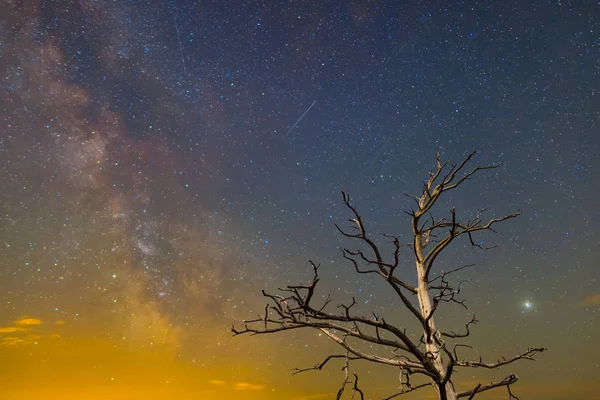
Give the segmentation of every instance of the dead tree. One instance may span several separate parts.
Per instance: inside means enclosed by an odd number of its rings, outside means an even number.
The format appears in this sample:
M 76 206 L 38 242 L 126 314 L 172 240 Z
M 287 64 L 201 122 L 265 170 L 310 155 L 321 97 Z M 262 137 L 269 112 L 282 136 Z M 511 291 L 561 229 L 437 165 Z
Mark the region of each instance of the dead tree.
M 386 261 L 379 246 L 368 233 L 364 221 L 346 193 L 342 191 L 342 198 L 351 215 L 352 231 L 346 231 L 335 225 L 343 235 L 361 242 L 366 251 L 342 249 L 343 256 L 358 274 L 372 275 L 384 281 L 416 320 L 422 334 L 420 341 L 413 340 L 404 327 L 395 325 L 376 315 L 370 317 L 354 314 L 355 298 L 348 304 L 340 304 L 337 311 L 329 311 L 330 298 L 316 305 L 315 292 L 319 279 L 319 266 L 311 261 L 314 276 L 310 284 L 290 286 L 280 290 L 280 294 L 261 293 L 269 299 L 264 314 L 255 319 L 244 321 L 243 328 L 231 327 L 234 334 L 267 334 L 302 328 L 312 328 L 320 331 L 340 346 L 343 353 L 329 355 L 315 366 L 303 369 L 296 369 L 296 373 L 321 369 L 332 360 L 341 359 L 345 361 L 343 369 L 345 377 L 336 397 L 339 400 L 348 386 L 353 390 L 353 397 L 364 399 L 364 394 L 358 386 L 358 376 L 353 372 L 354 380 L 350 380 L 350 363 L 360 360 L 396 367 L 400 369 L 400 389 L 385 399 L 390 399 L 426 387 L 433 388 L 441 400 L 472 399 L 479 393 L 501 387 L 507 388 L 509 399 L 517 399 L 510 390 L 518 378 L 513 374 L 494 382 L 478 385 L 467 391 L 457 392 L 453 383 L 454 372 L 460 368 L 482 368 L 493 369 L 521 360 L 531 360 L 545 348 L 530 348 L 511 358 L 503 358 L 495 362 L 485 362 L 480 358 L 476 360 L 465 360 L 458 355 L 457 348 L 470 346 L 459 341 L 470 336 L 472 325 L 478 322 L 474 315 L 466 324 L 464 332 L 444 331 L 438 328 L 435 322 L 435 316 L 441 303 L 457 303 L 465 307 L 464 301 L 459 298 L 460 284 L 453 286 L 447 276 L 472 265 L 466 265 L 432 276 L 436 262 L 443 251 L 458 238 L 465 237 L 473 247 L 485 250 L 490 249 L 475 239 L 476 234 L 483 231 L 494 231 L 495 225 L 521 215 L 520 210 L 502 217 L 483 220 L 484 208 L 468 221 L 459 221 L 453 208 L 447 217 L 438 219 L 433 214 L 434 207 L 443 193 L 456 189 L 480 171 L 498 168 L 499 164 L 468 169 L 467 165 L 476 152 L 472 152 L 459 165 L 442 162 L 438 153 L 436 170 L 430 173 L 420 196 L 409 196 L 416 201 L 416 208 L 408 213 L 411 219 L 412 243 L 406 246 L 412 253 L 416 268 L 416 286 L 398 278 L 401 245 L 398 236 L 383 235 L 392 241 L 394 249 L 391 259 Z M 361 344 L 367 343 L 387 352 L 366 352 Z M 410 378 L 414 375 L 425 376 L 424 383 L 413 385 Z

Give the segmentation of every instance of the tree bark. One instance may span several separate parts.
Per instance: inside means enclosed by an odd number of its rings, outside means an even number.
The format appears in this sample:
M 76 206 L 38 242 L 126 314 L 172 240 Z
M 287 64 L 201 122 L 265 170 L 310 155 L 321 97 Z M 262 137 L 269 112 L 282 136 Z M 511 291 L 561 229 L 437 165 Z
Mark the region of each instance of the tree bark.
M 449 379 L 445 384 L 441 384 L 444 380 L 446 373 L 446 369 L 443 362 L 441 354 L 442 350 L 440 344 L 441 336 L 436 329 L 434 318 L 429 314 L 433 312 L 432 300 L 430 296 L 427 269 L 424 259 L 423 244 L 423 240 L 420 234 L 415 236 L 416 265 L 418 276 L 418 288 L 417 295 L 420 307 L 421 315 L 425 320 L 427 325 L 424 329 L 423 338 L 425 345 L 427 356 L 431 358 L 434 367 L 439 375 L 438 379 L 432 383 L 440 400 L 456 400 L 457 398 L 452 382 Z
M 456 393 L 453 386 L 450 382 L 447 382 L 444 387 L 436 384 L 435 389 L 435 390 L 438 395 L 438 399 L 441 400 L 456 400 L 457 398 Z

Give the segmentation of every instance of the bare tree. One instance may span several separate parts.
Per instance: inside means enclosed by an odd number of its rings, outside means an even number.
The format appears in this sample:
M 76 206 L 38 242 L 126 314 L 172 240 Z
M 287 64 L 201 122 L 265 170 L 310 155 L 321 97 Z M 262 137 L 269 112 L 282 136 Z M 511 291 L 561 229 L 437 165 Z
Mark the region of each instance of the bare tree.
M 492 248 L 479 243 L 474 236 L 480 231 L 494 231 L 495 225 L 521 215 L 520 211 L 483 221 L 484 208 L 468 221 L 459 221 L 453 208 L 448 217 L 437 219 L 432 211 L 442 194 L 456 189 L 478 172 L 497 168 L 500 164 L 467 169 L 467 165 L 476 152 L 472 152 L 459 165 L 442 162 L 438 153 L 436 169 L 425 182 L 420 196 L 408 196 L 415 200 L 416 208 L 410 212 L 413 241 L 406 247 L 411 250 L 416 266 L 417 284 L 413 285 L 399 278 L 397 272 L 400 265 L 400 239 L 396 236 L 383 235 L 392 241 L 394 248 L 390 261 L 385 261 L 379 246 L 368 233 L 364 222 L 356 208 L 351 204 L 350 196 L 342 191 L 343 202 L 351 214 L 352 230 L 346 231 L 335 225 L 343 235 L 361 242 L 367 250 L 342 249 L 343 257 L 350 262 L 356 273 L 375 276 L 385 281 L 417 322 L 422 335 L 419 341 L 412 339 L 405 327 L 397 326 L 374 314 L 370 317 L 355 314 L 353 307 L 357 304 L 354 298 L 347 304 L 340 304 L 337 311 L 329 311 L 330 297 L 320 304 L 315 304 L 315 292 L 319 279 L 319 265 L 311 261 L 314 276 L 310 284 L 290 286 L 280 290 L 280 294 L 261 293 L 269 299 L 264 314 L 255 319 L 245 321 L 241 329 L 231 328 L 234 334 L 267 334 L 303 328 L 317 329 L 343 348 L 343 354 L 330 354 L 315 366 L 303 369 L 296 369 L 295 373 L 321 369 L 332 360 L 341 359 L 345 361 L 343 369 L 345 377 L 335 399 L 340 399 L 348 385 L 353 391 L 353 397 L 364 399 L 364 394 L 358 386 L 358 376 L 354 373 L 354 381 L 350 380 L 350 362 L 361 360 L 395 367 L 400 369 L 400 390 L 384 399 L 390 399 L 426 387 L 433 387 L 440 400 L 471 399 L 479 393 L 501 387 L 507 388 L 509 399 L 518 399 L 511 391 L 511 386 L 519 379 L 513 373 L 498 381 L 478 385 L 468 391 L 456 392 L 453 381 L 454 372 L 459 368 L 482 368 L 493 369 L 521 360 L 531 360 L 545 348 L 530 348 L 511 358 L 503 358 L 495 362 L 485 362 L 480 358 L 476 360 L 466 360 L 460 357 L 457 350 L 461 347 L 471 347 L 459 341 L 471 335 L 471 326 L 478 322 L 474 315 L 466 324 L 464 332 L 442 331 L 436 326 L 435 316 L 441 303 L 456 303 L 466 307 L 459 297 L 461 283 L 455 286 L 447 280 L 448 275 L 473 265 L 465 265 L 433 276 L 432 272 L 440 254 L 456 239 L 464 236 L 473 247 L 485 250 Z M 414 375 L 425 376 L 424 383 L 413 385 L 410 378 Z M 365 351 L 365 343 L 383 351 Z

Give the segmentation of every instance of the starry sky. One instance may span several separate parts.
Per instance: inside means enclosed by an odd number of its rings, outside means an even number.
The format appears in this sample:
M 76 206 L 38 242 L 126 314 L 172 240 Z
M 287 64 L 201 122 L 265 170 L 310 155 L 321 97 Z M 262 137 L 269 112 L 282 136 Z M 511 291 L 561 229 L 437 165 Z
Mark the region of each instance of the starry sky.
M 343 377 L 339 364 L 292 377 L 292 368 L 312 366 L 335 348 L 313 332 L 290 332 L 268 337 L 231 336 L 230 326 L 263 310 L 265 302 L 259 291 L 307 281 L 313 276 L 308 259 L 322 263 L 321 297 L 329 292 L 341 302 L 355 295 L 362 310 L 404 321 L 397 301 L 382 283 L 354 275 L 338 248 L 354 245 L 336 231 L 334 223 L 346 226 L 348 215 L 338 190 L 346 189 L 373 232 L 395 234 L 408 243 L 410 201 L 404 193 L 419 194 L 423 180 L 435 165 L 435 154 L 456 161 L 477 149 L 474 164 L 504 163 L 501 168 L 483 174 L 441 201 L 440 212 L 454 206 L 465 218 L 484 206 L 495 216 L 521 209 L 524 215 L 499 227 L 497 235 L 484 235 L 481 240 L 499 247 L 483 253 L 460 241 L 440 262 L 440 269 L 470 261 L 478 266 L 459 272 L 469 312 L 448 306 L 438 324 L 459 330 L 475 311 L 480 322 L 474 329 L 472 354 L 492 360 L 535 346 L 549 347 L 537 363 L 526 361 L 500 371 L 461 371 L 456 381 L 461 389 L 515 372 L 521 377 L 513 392 L 526 399 L 599 399 L 600 269 L 600 156 L 600 6 L 595 1 L 281 1 L 270 1 L 6 0 L 0 6 L 0 389 L 2 399 L 206 399 L 299 400 L 334 398 Z M 363 364 L 357 370 L 370 397 L 389 395 L 397 388 L 397 372 Z M 409 251 L 403 251 L 407 277 L 413 270 Z M 484 399 L 506 398 L 504 390 L 476 397 Z M 423 391 L 406 399 L 429 398 Z

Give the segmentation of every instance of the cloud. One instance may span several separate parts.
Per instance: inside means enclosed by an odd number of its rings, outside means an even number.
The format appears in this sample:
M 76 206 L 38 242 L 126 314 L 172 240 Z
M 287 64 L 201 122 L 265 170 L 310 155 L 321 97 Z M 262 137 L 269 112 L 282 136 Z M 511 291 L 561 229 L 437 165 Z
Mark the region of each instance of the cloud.
M 7 336 L 1 339 L 0 344 L 7 346 L 27 345 L 36 344 L 38 340 L 43 337 L 40 335 L 28 335 L 19 337 L 15 336 Z
M 295 399 L 298 400 L 310 400 L 327 399 L 325 398 L 330 399 L 333 397 L 335 397 L 335 393 L 331 392 L 327 392 L 329 393 L 323 393 L 310 395 L 302 396 Z
M 598 386 L 596 381 L 585 381 L 579 380 L 575 381 L 566 379 L 559 382 L 525 383 L 519 386 L 519 394 L 527 395 L 531 397 L 551 399 L 582 399 L 599 400 L 598 393 Z
M 41 319 L 26 317 L 22 317 L 22 318 L 13 322 L 17 325 L 39 325 L 43 324 L 43 321 L 39 320 Z
M 582 306 L 587 307 L 600 307 L 600 294 L 596 294 L 592 296 L 586 296 L 581 303 Z
M 0 328 L 0 333 L 11 333 L 18 332 L 26 330 L 25 329 L 17 327 L 2 327 L 4 328 Z
M 582 306 L 587 307 L 600 307 L 600 294 L 596 294 L 598 295 L 593 295 L 585 297 L 583 301 L 581 303 Z
M 244 382 L 238 382 L 233 384 L 233 388 L 236 390 L 245 391 L 247 390 L 252 391 L 260 391 L 265 389 L 265 385 L 261 384 L 255 384 Z M 224 386 L 228 383 L 227 382 L 223 380 L 211 380 L 207 382 L 209 383 L 218 386 Z
M 0 345 L 11 346 L 35 344 L 37 340 L 41 338 L 42 336 L 31 331 L 36 327 L 43 324 L 42 320 L 36 318 L 32 318 L 27 316 L 25 316 L 13 321 L 15 326 L 10 326 L 0 327 L 0 334 L 13 334 L 14 336 L 7 336 L 0 338 Z
M 242 382 L 238 382 L 234 386 L 236 390 L 252 390 L 256 391 L 263 390 L 265 389 L 265 385 L 260 385 Z
M 2 339 L 2 344 L 9 346 L 14 346 L 25 343 L 25 340 L 21 338 L 15 337 L 6 337 Z

